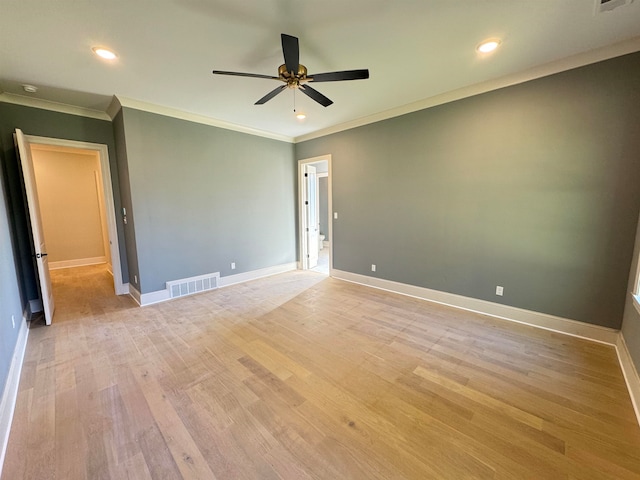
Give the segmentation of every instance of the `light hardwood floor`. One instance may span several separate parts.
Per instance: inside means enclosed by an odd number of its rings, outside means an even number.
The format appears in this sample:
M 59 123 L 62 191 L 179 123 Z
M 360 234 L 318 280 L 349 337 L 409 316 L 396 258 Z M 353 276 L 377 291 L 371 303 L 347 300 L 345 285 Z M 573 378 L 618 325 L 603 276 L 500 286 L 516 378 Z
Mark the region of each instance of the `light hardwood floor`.
M 640 430 L 612 347 L 474 314 L 298 271 L 139 309 L 130 298 L 113 296 L 111 278 L 100 266 L 53 271 L 54 290 L 58 308 L 52 327 L 34 325 L 30 332 L 3 479 L 342 479 L 640 479 Z

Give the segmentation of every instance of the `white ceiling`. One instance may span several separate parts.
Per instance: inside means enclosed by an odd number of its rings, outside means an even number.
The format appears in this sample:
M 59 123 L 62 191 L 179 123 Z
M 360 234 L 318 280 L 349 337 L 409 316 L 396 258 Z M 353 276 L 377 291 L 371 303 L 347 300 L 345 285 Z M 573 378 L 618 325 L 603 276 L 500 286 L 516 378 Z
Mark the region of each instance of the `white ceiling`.
M 640 0 L 604 14 L 594 15 L 594 0 L 135 0 L 84 1 L 2 0 L 0 4 L 0 91 L 27 96 L 20 86 L 26 82 L 40 87 L 32 97 L 97 110 L 105 111 L 114 95 L 293 138 L 316 132 L 471 86 L 514 75 L 556 61 L 622 43 L 628 51 L 640 50 Z M 213 69 L 277 75 L 277 67 L 283 62 L 279 34 L 284 32 L 300 38 L 300 61 L 313 73 L 349 69 L 370 68 L 370 80 L 316 84 L 315 88 L 336 102 L 326 109 L 300 93 L 295 94 L 297 108 L 308 115 L 302 123 L 293 116 L 294 91 L 286 91 L 261 107 L 253 103 L 279 84 L 270 80 L 211 75 Z M 483 57 L 475 52 L 476 44 L 490 36 L 504 39 L 500 50 Z M 113 48 L 120 57 L 112 64 L 96 58 L 89 49 L 97 44 Z

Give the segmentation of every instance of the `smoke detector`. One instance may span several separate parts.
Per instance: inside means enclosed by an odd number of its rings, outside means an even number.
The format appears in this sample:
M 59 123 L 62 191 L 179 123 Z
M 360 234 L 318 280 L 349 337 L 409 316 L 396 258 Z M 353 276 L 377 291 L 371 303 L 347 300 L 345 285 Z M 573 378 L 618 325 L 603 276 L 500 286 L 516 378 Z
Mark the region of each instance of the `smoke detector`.
M 609 12 L 619 7 L 624 6 L 631 4 L 635 0 L 596 0 L 595 5 L 594 15 Z

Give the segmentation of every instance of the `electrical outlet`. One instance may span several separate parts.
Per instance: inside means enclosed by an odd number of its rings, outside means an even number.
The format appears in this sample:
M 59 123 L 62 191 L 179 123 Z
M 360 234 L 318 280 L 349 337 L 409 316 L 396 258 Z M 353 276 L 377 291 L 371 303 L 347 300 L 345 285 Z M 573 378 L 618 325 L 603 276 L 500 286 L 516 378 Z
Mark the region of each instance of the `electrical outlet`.
M 377 265 L 373 264 L 371 266 L 371 271 L 374 272 L 376 271 L 376 266 Z
M 235 270 L 236 266 L 235 262 L 232 262 L 231 265 L 231 269 L 234 270 Z
M 338 213 L 336 212 L 334 212 L 334 219 L 338 219 Z
M 11 316 L 13 328 L 15 328 L 15 315 L 13 315 Z
M 496 286 L 496 295 L 501 296 L 503 296 L 503 290 L 504 290 L 502 286 Z

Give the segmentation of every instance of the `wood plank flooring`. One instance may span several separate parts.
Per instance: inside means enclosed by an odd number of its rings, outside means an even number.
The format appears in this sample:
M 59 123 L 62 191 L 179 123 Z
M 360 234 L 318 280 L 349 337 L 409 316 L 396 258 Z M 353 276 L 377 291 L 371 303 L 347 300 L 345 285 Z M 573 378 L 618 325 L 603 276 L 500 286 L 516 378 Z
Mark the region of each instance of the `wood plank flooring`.
M 613 347 L 595 343 L 334 280 L 312 272 L 293 272 L 139 309 L 130 298 L 113 296 L 111 276 L 100 266 L 52 271 L 57 310 L 53 326 L 32 325 L 2 480 L 29 479 L 509 479 L 640 479 L 640 432 Z

